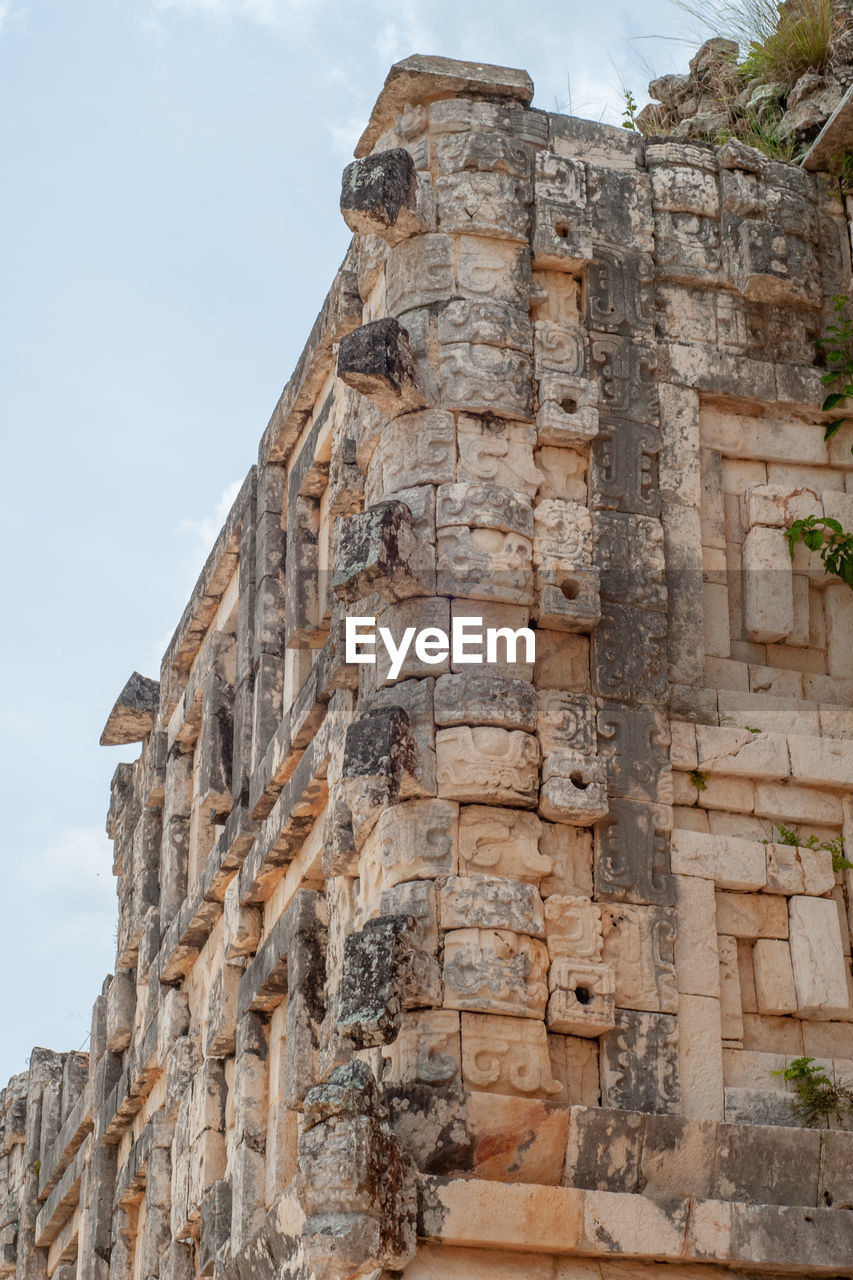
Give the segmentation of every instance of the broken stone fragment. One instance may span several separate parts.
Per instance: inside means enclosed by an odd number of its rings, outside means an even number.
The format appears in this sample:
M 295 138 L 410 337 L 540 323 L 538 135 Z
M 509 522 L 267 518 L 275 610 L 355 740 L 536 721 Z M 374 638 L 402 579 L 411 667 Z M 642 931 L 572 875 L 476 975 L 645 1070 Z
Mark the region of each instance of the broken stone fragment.
M 133 672 L 116 701 L 110 713 L 100 739 L 100 745 L 123 745 L 143 741 L 152 730 L 159 706 L 160 682 Z
M 411 510 L 404 502 L 383 501 L 364 511 L 338 520 L 335 525 L 335 569 L 331 586 L 338 597 L 347 602 L 355 602 L 374 592 L 392 601 L 433 593 L 435 585 L 432 555 L 424 556 L 424 544 L 415 531 Z
M 342 338 L 338 349 L 337 374 L 340 379 L 373 402 L 390 418 L 429 406 L 430 398 L 421 384 L 416 361 L 409 344 L 408 334 L 393 317 L 387 317 L 361 326 Z
M 346 167 L 343 174 L 340 207 L 343 218 L 352 232 L 362 235 L 378 235 L 392 245 L 409 236 L 429 230 L 418 210 L 418 176 L 410 153 L 403 148 L 393 148 L 356 161 Z
M 385 916 L 369 921 L 359 933 L 350 934 L 345 938 L 338 1011 L 337 1032 L 360 1050 L 392 1043 L 400 1029 L 405 1008 L 441 1003 L 441 988 L 437 961 L 412 946 L 418 927 L 413 917 Z

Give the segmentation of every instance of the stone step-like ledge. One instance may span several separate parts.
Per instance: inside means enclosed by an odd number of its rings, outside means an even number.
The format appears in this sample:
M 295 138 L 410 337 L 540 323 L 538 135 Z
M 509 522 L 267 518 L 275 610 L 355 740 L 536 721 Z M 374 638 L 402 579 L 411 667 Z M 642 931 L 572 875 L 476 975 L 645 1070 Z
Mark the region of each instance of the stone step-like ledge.
M 853 1215 L 843 1210 L 688 1199 L 657 1202 L 640 1195 L 471 1180 L 425 1177 L 420 1181 L 418 1237 L 446 1245 L 479 1249 L 527 1249 L 530 1253 L 675 1262 L 704 1262 L 750 1268 L 757 1273 L 826 1276 L 848 1274 L 853 1249 Z

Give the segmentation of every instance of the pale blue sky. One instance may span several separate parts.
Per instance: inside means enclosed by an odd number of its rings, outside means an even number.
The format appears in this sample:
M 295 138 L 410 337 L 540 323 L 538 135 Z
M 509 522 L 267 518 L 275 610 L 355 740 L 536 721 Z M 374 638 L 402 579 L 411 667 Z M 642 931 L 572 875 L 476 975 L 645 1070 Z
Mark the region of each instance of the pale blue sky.
M 649 74 L 685 68 L 690 46 L 645 36 L 696 36 L 669 2 L 451 0 L 0 0 L 0 424 L 3 432 L 5 601 L 2 719 L 2 924 L 0 934 L 0 1083 L 23 1066 L 32 1045 L 77 1049 L 87 1037 L 92 1003 L 113 963 L 115 903 L 109 844 L 102 830 L 115 763 L 138 752 L 98 747 L 99 734 L 114 699 L 133 668 L 157 677 L 160 657 L 237 485 L 255 458 L 259 438 L 349 241 L 337 208 L 340 174 L 392 61 L 417 51 L 525 67 L 537 83 L 534 105 L 619 122 L 621 73 L 642 103 Z

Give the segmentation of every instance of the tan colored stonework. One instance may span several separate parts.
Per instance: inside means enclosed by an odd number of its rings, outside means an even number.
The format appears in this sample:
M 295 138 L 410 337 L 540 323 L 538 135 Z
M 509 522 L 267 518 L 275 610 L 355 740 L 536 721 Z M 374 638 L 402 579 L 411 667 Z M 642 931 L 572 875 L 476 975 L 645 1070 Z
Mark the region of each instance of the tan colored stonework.
M 530 108 L 533 85 L 521 71 L 414 56 L 393 68 L 343 182 L 341 207 L 354 239 L 165 655 L 158 682 L 133 674 L 106 723 L 104 743 L 140 742 L 139 760 L 115 770 L 107 821 L 120 897 L 115 968 L 94 1004 L 89 1055 L 38 1050 L 0 1096 L 0 1275 L 26 1280 L 335 1280 L 400 1275 L 416 1280 L 627 1280 L 847 1274 L 851 1253 L 853 1136 L 843 1115 L 821 1131 L 805 1125 L 785 1066 L 807 1054 L 839 1084 L 853 1078 L 852 874 L 839 869 L 837 837 L 853 838 L 853 679 L 849 591 L 800 546 L 792 562 L 783 531 L 791 519 L 822 512 L 853 522 L 853 427 L 826 442 L 815 343 L 835 294 L 851 291 L 846 212 L 817 178 L 744 147 L 655 138 Z M 399 645 L 411 627 L 449 631 L 464 618 L 535 637 L 535 654 L 501 648 L 476 666 L 450 650 L 346 661 L 346 618 L 371 617 Z

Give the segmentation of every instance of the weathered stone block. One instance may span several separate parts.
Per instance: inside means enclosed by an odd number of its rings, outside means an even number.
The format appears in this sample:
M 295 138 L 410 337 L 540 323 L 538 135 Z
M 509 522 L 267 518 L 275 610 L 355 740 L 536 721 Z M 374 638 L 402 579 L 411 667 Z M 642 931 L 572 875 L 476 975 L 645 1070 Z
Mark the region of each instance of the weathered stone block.
M 799 896 L 789 900 L 790 946 L 799 1017 L 828 1018 L 849 1012 L 849 1001 L 846 968 L 842 945 L 837 909 L 831 900 Z
M 549 1031 L 582 1037 L 596 1037 L 612 1029 L 615 1024 L 615 976 L 611 965 L 577 960 L 567 955 L 559 955 L 552 962 L 548 977 L 549 997 L 546 1016 Z
M 617 1007 L 641 1011 L 675 1013 L 678 1008 L 678 990 L 676 978 L 675 953 L 676 928 L 672 910 L 662 907 L 621 904 L 617 906 L 605 906 L 602 910 L 603 942 L 602 959 L 614 966 Z
M 447 674 L 438 678 L 435 689 L 435 722 L 437 726 L 470 725 L 495 725 L 506 729 L 533 732 L 536 726 L 536 692 L 529 682 L 470 672 L 470 674 Z
M 384 501 L 360 513 L 336 521 L 335 569 L 331 587 L 340 599 L 352 603 L 376 592 L 386 599 L 402 600 L 412 596 L 431 595 L 435 589 L 434 571 L 430 556 L 417 536 L 410 509 L 403 502 Z
M 353 161 L 343 172 L 340 208 L 345 221 L 354 233 L 362 235 L 380 235 L 391 245 L 407 237 L 428 230 L 423 218 L 418 213 L 418 177 L 410 153 L 402 148 L 396 148 Z
M 545 931 L 542 901 L 535 886 L 505 877 L 477 875 L 449 878 L 439 891 L 439 921 L 442 929 L 459 929 L 469 927 L 493 929 L 506 929 L 541 937 Z
M 443 977 L 445 987 L 444 1006 L 463 1010 L 502 1013 L 520 1017 L 544 1018 L 547 995 L 548 952 L 545 942 L 507 930 L 465 928 L 451 931 L 445 938 Z
M 343 382 L 371 400 L 390 418 L 429 406 L 431 397 L 427 381 L 419 370 L 409 345 L 407 333 L 392 316 L 360 326 L 342 338 L 338 348 L 337 375 Z
M 518 810 L 484 806 L 462 805 L 459 811 L 459 873 L 470 876 L 505 876 L 535 885 L 553 870 L 553 861 L 539 852 L 538 843 L 543 827 L 538 817 L 534 814 Z
M 602 915 L 601 908 L 586 898 L 555 894 L 548 898 L 545 907 L 545 933 L 551 957 L 564 956 L 591 962 L 599 962 L 602 957 Z
M 677 1112 L 680 1104 L 677 1051 L 678 1037 L 676 1018 L 668 1014 L 616 1010 L 616 1026 L 601 1039 L 601 1059 L 602 1105 L 646 1112 Z
M 600 898 L 650 905 L 671 905 L 674 900 L 674 889 L 670 873 L 669 852 L 669 829 L 671 821 L 668 811 L 662 806 L 647 805 L 619 798 L 609 800 L 609 812 L 596 828 L 596 856 L 595 877 L 596 893 Z
M 581 826 L 591 826 L 608 812 L 606 762 L 595 757 L 587 757 L 564 750 L 557 750 L 545 757 L 543 762 L 539 809 L 540 815 L 547 820 Z
M 492 1093 L 528 1097 L 549 1097 L 560 1093 L 562 1086 L 552 1078 L 547 1032 L 544 1023 L 530 1019 L 471 1013 L 461 1013 L 462 1080 L 465 1087 Z
M 520 731 L 491 727 L 472 728 L 460 726 L 436 731 L 436 776 L 440 796 L 446 799 L 534 807 L 537 798 L 539 753 L 537 740 L 533 736 Z

